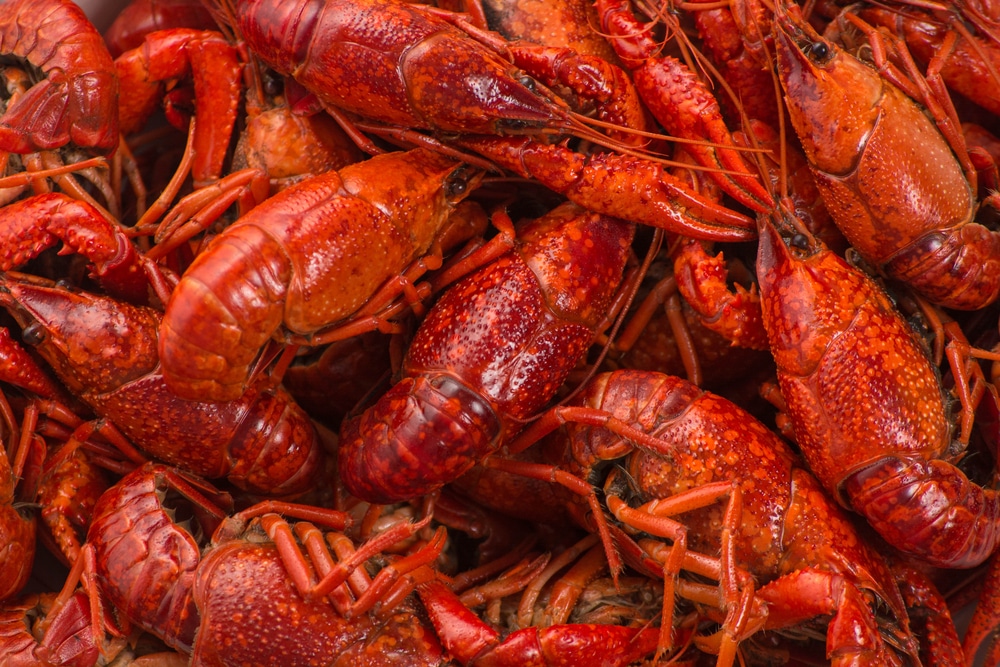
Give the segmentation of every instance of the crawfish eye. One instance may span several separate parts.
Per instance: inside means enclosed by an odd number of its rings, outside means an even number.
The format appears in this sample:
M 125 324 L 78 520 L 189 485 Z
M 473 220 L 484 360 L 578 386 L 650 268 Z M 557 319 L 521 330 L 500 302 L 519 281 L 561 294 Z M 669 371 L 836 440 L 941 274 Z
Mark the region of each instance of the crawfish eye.
M 821 63 L 829 59 L 832 55 L 832 51 L 827 43 L 822 41 L 818 41 L 812 43 L 807 49 L 807 54 L 815 63 Z
M 795 233 L 789 240 L 789 245 L 795 248 L 805 250 L 809 249 L 809 240 L 807 236 L 800 233 Z
M 41 324 L 36 322 L 24 327 L 22 331 L 22 341 L 26 344 L 34 346 L 39 344 L 45 340 L 46 334 L 46 330 Z
M 531 77 L 523 74 L 518 77 L 518 82 L 523 86 L 532 92 L 536 92 L 536 81 Z
M 444 193 L 447 199 L 451 200 L 460 198 L 467 192 L 469 185 L 469 171 L 466 167 L 461 167 L 452 172 L 443 184 Z

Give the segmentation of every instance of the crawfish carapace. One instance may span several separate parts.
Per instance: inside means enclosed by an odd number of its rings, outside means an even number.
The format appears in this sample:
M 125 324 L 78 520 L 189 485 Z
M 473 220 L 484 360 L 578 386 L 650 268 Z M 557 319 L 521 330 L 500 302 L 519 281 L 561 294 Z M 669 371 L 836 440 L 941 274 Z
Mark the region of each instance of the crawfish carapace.
M 808 465 L 826 489 L 845 505 L 862 514 L 891 545 L 935 565 L 946 567 L 972 567 L 988 557 L 1000 539 L 1000 502 L 996 491 L 979 486 L 953 465 L 952 428 L 938 374 L 912 330 L 883 291 L 870 278 L 805 234 L 796 234 L 786 242 L 768 219 L 762 217 L 757 270 L 770 346 L 778 368 L 778 378 L 795 436 Z
M 276 664 L 305 667 L 318 664 L 342 667 L 361 665 L 380 665 L 404 667 L 435 667 L 445 663 L 444 651 L 433 631 L 417 612 L 411 600 L 382 615 L 359 614 L 347 619 L 324 598 L 307 600 L 297 593 L 276 545 L 254 538 L 222 542 L 205 552 L 194 586 L 194 596 L 202 619 L 192 657 L 193 664 L 208 665 Z M 233 594 L 240 590 L 254 591 L 252 595 Z
M 572 204 L 566 204 L 521 228 L 516 247 L 449 289 L 428 314 L 412 342 L 403 363 L 402 379 L 369 410 L 344 422 L 338 466 L 348 491 L 367 501 L 384 503 L 418 497 L 458 477 L 491 453 L 549 401 L 592 342 L 621 280 L 635 227 L 629 223 L 587 212 Z

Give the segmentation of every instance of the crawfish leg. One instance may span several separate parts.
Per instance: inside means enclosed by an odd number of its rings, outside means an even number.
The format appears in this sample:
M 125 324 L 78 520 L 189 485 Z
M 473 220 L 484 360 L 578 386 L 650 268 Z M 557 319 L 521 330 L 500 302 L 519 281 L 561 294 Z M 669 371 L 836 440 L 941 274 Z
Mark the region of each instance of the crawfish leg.
M 652 654 L 656 647 L 658 631 L 654 628 L 637 629 L 611 625 L 566 624 L 542 629 L 531 627 L 514 632 L 501 641 L 498 634 L 461 603 L 458 597 L 440 580 L 432 580 L 418 586 L 418 593 L 443 644 L 451 655 L 465 666 L 481 661 L 494 665 L 521 665 L 538 661 L 553 665 L 583 665 L 593 662 L 594 656 L 599 655 L 605 665 L 626 665 Z
M 889 664 L 887 649 L 879 633 L 876 620 L 862 592 L 839 575 L 810 568 L 805 568 L 779 578 L 758 590 L 757 595 L 768 602 L 768 627 L 774 629 L 793 626 L 813 617 L 833 614 L 827 633 L 827 656 L 834 667 L 857 665 Z
M 526 137 L 501 137 L 468 135 L 457 142 L 462 146 L 476 152 L 523 177 L 536 179 L 549 188 L 588 210 L 660 228 L 699 239 L 721 241 L 746 241 L 754 238 L 754 222 L 745 216 L 706 199 L 669 174 L 661 164 L 625 155 L 606 153 L 585 156 L 560 145 L 541 145 Z

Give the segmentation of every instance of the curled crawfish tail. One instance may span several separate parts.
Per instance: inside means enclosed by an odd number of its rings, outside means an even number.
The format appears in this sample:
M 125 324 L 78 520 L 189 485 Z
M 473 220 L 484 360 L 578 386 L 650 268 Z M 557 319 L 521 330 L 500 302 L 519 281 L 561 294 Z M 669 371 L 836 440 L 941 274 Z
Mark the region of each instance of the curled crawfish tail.
M 191 592 L 202 550 L 189 532 L 178 526 L 168 514 L 163 504 L 163 497 L 168 487 L 166 480 L 168 468 L 162 465 L 148 464 L 126 476 L 104 494 L 95 509 L 87 540 L 94 549 L 98 580 L 102 591 L 113 606 L 135 624 L 159 637 L 172 647 L 190 653 L 200 618 Z
M 0 54 L 23 58 L 45 76 L 7 109 L 0 119 L 0 150 L 20 153 L 59 148 L 71 141 L 79 146 L 105 153 L 113 152 L 119 141 L 117 102 L 118 84 L 112 60 L 102 37 L 79 6 L 67 0 L 17 0 L 0 4 Z
M 417 497 L 458 477 L 496 448 L 501 426 L 494 409 L 483 396 L 455 378 L 441 374 L 433 377 L 404 378 L 359 418 L 345 420 L 341 436 L 340 475 L 346 487 L 355 495 L 371 502 L 390 503 Z M 391 447 L 374 446 L 373 443 L 392 443 Z M 430 467 L 428 461 L 437 461 Z

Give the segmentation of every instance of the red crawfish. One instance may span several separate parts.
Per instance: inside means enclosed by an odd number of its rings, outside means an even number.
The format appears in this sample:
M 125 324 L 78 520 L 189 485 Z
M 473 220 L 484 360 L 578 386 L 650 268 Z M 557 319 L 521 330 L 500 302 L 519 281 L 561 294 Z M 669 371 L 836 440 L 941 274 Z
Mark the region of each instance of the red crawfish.
M 665 171 L 660 163 L 619 153 L 579 154 L 559 144 L 544 144 L 527 137 L 504 137 L 499 135 L 573 134 L 603 145 L 610 141 L 590 128 L 541 82 L 567 86 L 580 96 L 596 102 L 597 115 L 614 124 L 642 128 L 646 117 L 625 74 L 603 60 L 558 49 L 505 42 L 494 34 L 472 29 L 461 15 L 395 0 L 297 0 L 293 2 L 249 0 L 235 3 L 231 19 L 251 51 L 281 74 L 291 77 L 316 96 L 335 117 L 344 118 L 345 112 L 361 117 L 355 126 L 378 131 L 378 126 L 413 137 L 412 129 L 461 134 L 454 144 L 477 153 L 522 176 L 536 179 L 585 208 L 609 215 L 719 240 L 748 240 L 753 234 L 745 216 L 703 199 Z
M 522 428 L 524 421 L 545 406 L 592 343 L 619 287 L 634 232 L 634 224 L 587 212 L 570 202 L 521 227 L 515 247 L 450 288 L 427 314 L 410 345 L 402 365 L 400 381 L 360 416 L 347 419 L 342 427 L 338 469 L 347 490 L 366 501 L 384 503 L 421 496 L 453 480 L 498 449 L 500 444 Z
M 801 231 L 785 240 L 767 218 L 762 217 L 757 267 L 764 319 L 788 416 L 805 460 L 825 489 L 843 505 L 861 514 L 888 543 L 934 565 L 945 567 L 972 567 L 989 557 L 1000 539 L 1000 496 L 971 481 L 955 464 L 965 447 L 952 437 L 950 414 L 938 373 L 912 330 L 875 282 Z
M 947 307 L 973 310 L 991 303 L 1000 293 L 1000 235 L 975 221 L 979 207 L 974 184 L 944 137 L 923 109 L 874 70 L 819 35 L 797 12 L 778 3 L 775 18 L 775 43 L 778 71 L 790 116 L 828 210 L 845 237 L 866 261 L 888 276 L 904 282 L 931 301 Z
M 273 502 L 256 506 L 230 517 L 224 517 L 225 499 L 208 486 L 168 467 L 150 463 L 127 475 L 101 499 L 88 535 L 88 553 L 100 589 L 107 600 L 131 622 L 163 639 L 167 644 L 191 656 L 191 665 L 273 664 L 276 659 L 287 665 L 332 664 L 366 664 L 439 665 L 446 661 L 432 629 L 426 628 L 407 602 L 377 617 L 357 609 L 355 614 L 344 613 L 369 589 L 392 591 L 393 578 L 406 571 L 401 565 L 406 557 L 383 568 L 387 589 L 356 566 L 371 558 L 380 548 L 412 535 L 417 524 L 401 524 L 374 537 L 356 551 L 353 542 L 341 534 L 329 544 L 313 524 L 300 523 L 293 529 L 272 511 L 299 512 L 334 529 L 346 526 L 347 516 L 339 512 Z M 302 576 L 334 574 L 329 595 L 304 596 L 289 566 L 296 561 L 285 556 L 286 546 L 298 552 L 297 538 L 308 544 L 312 566 L 303 562 Z M 171 514 L 186 508 L 213 539 L 204 549 L 194 532 L 175 522 Z M 440 554 L 440 539 L 417 558 L 406 565 L 420 567 Z
M 79 6 L 69 0 L 16 0 L 0 4 L 0 54 L 24 60 L 42 76 L 27 92 L 9 105 L 0 119 L 0 150 L 22 154 L 59 148 L 71 142 L 82 148 L 105 154 L 111 154 L 119 144 L 118 115 L 118 82 L 111 58 L 103 39 Z
M 405 152 L 390 153 L 303 181 L 266 200 L 220 234 L 197 256 L 171 294 L 160 330 L 159 349 L 163 377 L 173 393 L 194 400 L 230 400 L 242 394 L 248 385 L 252 365 L 271 336 L 315 344 L 324 342 L 323 334 L 352 317 L 359 309 L 368 308 L 372 316 L 408 285 L 402 274 L 429 251 L 445 230 L 456 207 L 479 183 L 483 172 L 423 149 Z M 372 297 L 381 289 L 388 289 L 388 296 Z
M 126 437 L 147 454 L 172 462 L 208 477 L 226 477 L 237 486 L 248 491 L 270 495 L 296 495 L 312 488 L 321 472 L 322 451 L 315 428 L 308 417 L 281 387 L 271 387 L 263 376 L 240 397 L 224 404 L 185 401 L 170 393 L 160 372 L 156 346 L 161 316 L 155 309 L 122 303 L 108 297 L 64 289 L 39 281 L 16 281 L 7 277 L 0 288 L 0 302 L 20 324 L 26 341 L 35 344 L 37 350 L 72 393 L 102 417 L 112 422 Z
M 677 377 L 646 371 L 623 370 L 597 375 L 569 404 L 552 409 L 508 446 L 518 452 L 565 423 L 560 437 L 543 441 L 547 460 L 560 462 L 554 467 L 597 485 L 612 461 L 624 472 L 605 484 L 605 505 L 659 562 L 648 562 L 624 549 L 624 558 L 643 572 L 662 575 L 671 586 L 681 554 L 690 553 L 718 557 L 722 576 L 714 605 L 729 616 L 723 623 L 722 643 L 712 649 L 732 661 L 736 643 L 747 638 L 746 632 L 758 627 L 791 634 L 832 614 L 826 630 L 827 652 L 850 665 L 852 659 L 895 665 L 895 649 L 914 656 L 917 648 L 909 629 L 906 608 L 886 563 L 859 535 L 844 512 L 832 502 L 792 450 L 758 420 L 733 403 Z M 731 612 L 741 604 L 725 579 L 740 582 L 740 570 L 752 574 L 754 585 L 753 598 L 764 603 L 752 615 L 763 616 L 740 630 Z M 740 494 L 735 524 L 726 530 L 728 509 L 711 489 L 721 485 Z M 538 478 L 552 478 L 551 466 L 524 466 L 514 463 L 506 468 Z M 590 525 L 590 504 L 571 501 L 577 524 Z M 643 534 L 672 540 L 672 546 L 642 538 Z M 669 587 L 664 603 L 674 600 Z

